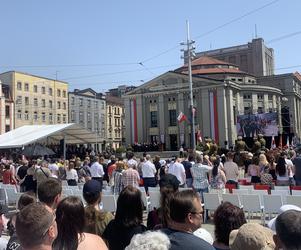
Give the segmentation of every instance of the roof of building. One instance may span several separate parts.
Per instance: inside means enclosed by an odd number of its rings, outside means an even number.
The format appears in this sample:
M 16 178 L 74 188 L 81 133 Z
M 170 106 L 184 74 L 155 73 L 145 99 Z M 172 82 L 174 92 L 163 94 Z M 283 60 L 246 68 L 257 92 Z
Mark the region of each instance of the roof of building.
M 10 73 L 17 73 L 26 75 L 34 77 L 41 78 L 53 81 L 56 81 L 62 83 L 68 84 L 68 82 L 56 79 L 54 79 L 46 77 L 36 75 L 24 72 L 18 71 L 17 71 L 11 70 L 13 71 L 8 71 L 1 73 L 0 74 L 0 75 Z
M 217 74 L 247 74 L 246 72 L 239 70 L 238 66 L 234 64 L 223 61 L 206 56 L 202 56 L 192 61 L 192 74 L 195 75 Z M 180 72 L 186 74 L 188 73 L 187 64 L 185 64 L 185 65 L 175 70 L 175 72 Z
M 110 103 L 120 105 L 124 105 L 123 99 L 119 97 L 114 96 L 106 95 L 106 100 L 107 104 Z
M 88 130 L 77 124 L 71 123 L 67 124 L 43 125 L 26 125 L 10 131 L 4 134 L 0 135 L 0 148 L 19 148 L 36 142 L 47 141 L 47 137 L 54 139 L 58 141 L 64 138 L 66 143 L 74 144 L 95 143 L 95 133 Z
M 297 79 L 301 81 L 301 74 L 300 73 L 296 71 L 294 74 L 294 75 Z
M 215 74 L 226 73 L 233 74 L 231 73 L 240 74 L 246 74 L 248 73 L 238 70 L 240 69 L 234 68 L 205 68 L 203 69 L 192 69 L 192 73 L 193 75 L 204 74 Z M 187 71 L 183 71 L 182 73 L 188 73 Z

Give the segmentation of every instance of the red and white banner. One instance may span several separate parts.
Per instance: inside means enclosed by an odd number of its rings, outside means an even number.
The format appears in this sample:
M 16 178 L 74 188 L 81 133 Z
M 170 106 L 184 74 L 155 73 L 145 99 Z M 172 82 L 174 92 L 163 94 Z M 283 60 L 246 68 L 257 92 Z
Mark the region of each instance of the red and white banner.
M 188 119 L 187 118 L 184 113 L 183 115 L 183 112 L 180 112 L 180 113 L 177 118 L 178 122 L 180 123 Z
M 137 143 L 138 141 L 137 123 L 137 113 L 136 100 L 135 97 L 132 101 L 131 99 L 131 131 L 132 139 L 132 143 Z
M 276 147 L 276 145 L 274 135 L 272 136 L 271 149 L 275 149 Z
M 217 95 L 216 91 L 213 91 L 209 92 L 209 98 L 210 112 L 210 116 L 211 134 L 211 138 L 215 140 L 217 143 L 219 140 L 218 122 L 217 104 Z

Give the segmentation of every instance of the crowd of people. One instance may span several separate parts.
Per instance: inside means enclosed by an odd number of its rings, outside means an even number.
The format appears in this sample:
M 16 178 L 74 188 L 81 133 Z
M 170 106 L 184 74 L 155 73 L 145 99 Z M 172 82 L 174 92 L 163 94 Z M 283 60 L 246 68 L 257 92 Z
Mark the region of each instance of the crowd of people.
M 202 205 L 204 193 L 211 189 L 224 190 L 227 183 L 238 185 L 241 177 L 253 184 L 261 183 L 269 185 L 271 189 L 276 185 L 301 185 L 301 146 L 294 149 L 267 151 L 256 154 L 248 153 L 241 167 L 234 160 L 235 152 L 229 152 L 225 155 L 207 154 L 200 152 L 190 153 L 185 151 L 171 159 L 162 159 L 158 156 L 152 157 L 146 153 L 138 160 L 133 152 L 128 152 L 126 158 L 116 158 L 113 154 L 108 158 L 104 155 L 86 155 L 83 159 L 73 154 L 69 160 L 59 159 L 40 159 L 30 160 L 23 157 L 15 161 L 2 156 L 1 163 L 3 184 L 13 184 L 23 193 L 17 204 L 17 212 L 9 213 L 5 205 L 0 206 L 1 221 L 1 233 L 4 229 L 5 217 L 9 218 L 7 229 L 10 238 L 8 242 L 0 237 L 0 249 L 125 249 L 129 250 L 140 249 L 209 249 L 301 249 L 301 226 L 301 208 L 289 204 L 279 208 L 279 215 L 268 223 L 267 227 L 254 223 L 247 223 L 243 209 L 224 201 L 213 214 L 214 236 L 201 228 L 204 213 Z M 145 209 L 140 188 L 144 187 L 146 193 L 157 184 L 160 188 L 160 207 L 155 207 L 144 217 Z M 104 187 L 117 197 L 117 210 L 113 213 L 102 210 L 102 195 Z M 84 202 L 77 196 L 62 197 L 62 183 L 71 186 L 81 185 Z

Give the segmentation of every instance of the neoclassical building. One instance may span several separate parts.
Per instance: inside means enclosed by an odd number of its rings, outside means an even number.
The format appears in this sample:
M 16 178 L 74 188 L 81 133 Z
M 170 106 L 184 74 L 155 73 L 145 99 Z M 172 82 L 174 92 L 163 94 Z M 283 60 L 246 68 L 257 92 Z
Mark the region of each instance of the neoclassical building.
M 252 75 L 241 70 L 234 64 L 203 56 L 192 62 L 193 86 L 193 93 L 195 112 L 195 120 L 196 132 L 200 131 L 203 137 L 207 136 L 213 138 L 222 146 L 230 146 L 234 144 L 237 137 L 237 130 L 236 125 L 238 115 L 277 112 L 279 132 L 283 130 L 282 122 L 288 119 L 283 119 L 284 97 L 296 99 L 294 101 L 288 100 L 295 105 L 289 105 L 289 111 L 294 120 L 294 127 L 291 133 L 300 137 L 300 125 L 297 119 L 300 108 L 300 94 L 296 93 L 292 94 L 288 87 L 273 84 L 273 80 L 268 77 L 263 77 L 258 80 Z M 181 144 L 190 146 L 190 123 L 189 119 L 180 123 L 176 120 L 181 111 L 188 117 L 190 113 L 189 108 L 190 104 L 189 93 L 189 81 L 187 64 L 175 70 L 167 72 L 157 77 L 129 92 L 124 95 L 126 135 L 126 144 L 153 142 L 164 144 L 165 150 L 178 150 Z M 300 91 L 301 81 L 294 76 L 292 82 Z

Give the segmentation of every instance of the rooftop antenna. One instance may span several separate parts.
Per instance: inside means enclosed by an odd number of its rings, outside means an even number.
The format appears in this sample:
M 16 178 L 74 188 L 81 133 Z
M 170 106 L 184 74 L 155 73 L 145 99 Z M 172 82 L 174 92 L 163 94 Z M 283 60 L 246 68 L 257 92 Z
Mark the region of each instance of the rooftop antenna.
M 255 23 L 255 39 L 258 38 L 257 33 L 257 25 Z

